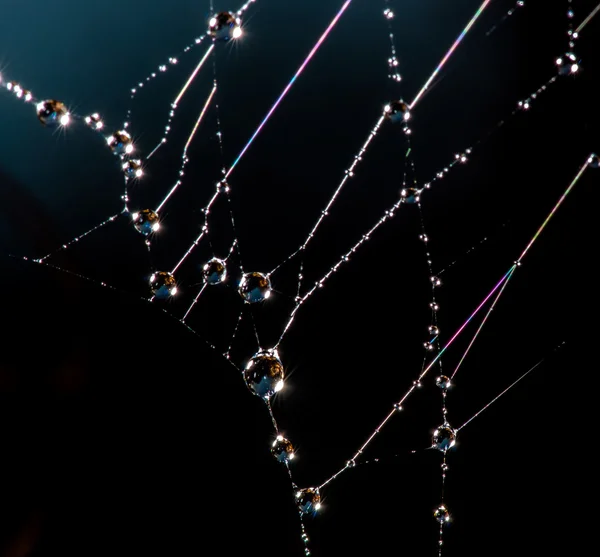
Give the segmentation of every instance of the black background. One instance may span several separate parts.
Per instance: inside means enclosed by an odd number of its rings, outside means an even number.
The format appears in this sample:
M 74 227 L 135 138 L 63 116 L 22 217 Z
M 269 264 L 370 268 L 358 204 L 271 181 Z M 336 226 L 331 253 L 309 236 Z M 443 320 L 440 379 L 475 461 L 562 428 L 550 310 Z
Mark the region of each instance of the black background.
M 144 302 L 151 267 L 141 237 L 125 219 L 109 225 L 48 261 L 87 279 L 7 255 L 40 257 L 121 209 L 122 180 L 116 160 L 97 136 L 77 125 L 55 134 L 38 123 L 33 109 L 3 91 L 0 100 L 0 179 L 3 316 L 0 380 L 1 467 L 0 548 L 5 556 L 197 553 L 301 555 L 300 529 L 287 473 L 268 453 L 273 431 L 264 402 L 249 393 L 237 370 L 222 358 L 243 305 L 235 289 L 238 274 L 203 295 L 188 321 L 196 336 L 154 304 Z M 524 260 L 460 370 L 448 399 L 449 421 L 457 428 L 544 356 L 547 361 L 465 428 L 450 455 L 445 497 L 453 518 L 445 533 L 444 555 L 577 553 L 592 544 L 596 477 L 593 456 L 597 381 L 596 324 L 598 170 L 588 170 Z M 557 73 L 553 60 L 567 49 L 567 2 L 532 1 L 502 22 L 514 2 L 492 2 L 413 113 L 411 144 L 418 183 L 429 181 L 467 147 L 476 145 L 467 165 L 458 165 L 423 194 L 422 208 L 433 266 L 444 282 L 437 294 L 442 344 L 446 342 L 517 258 L 598 142 L 598 20 L 587 25 L 575 50 L 583 63 L 580 75 L 560 78 L 524 112 L 510 116 L 518 104 Z M 392 1 L 392 24 L 403 82 L 398 85 L 386 78 L 390 46 L 383 2 L 355 0 L 231 175 L 231 196 L 244 270 L 270 271 L 302 243 L 389 99 L 412 99 L 479 6 L 479 1 Z M 319 485 L 345 464 L 419 374 L 423 360 L 431 294 L 417 206 L 404 206 L 302 308 L 280 348 L 287 384 L 272 404 L 281 429 L 298 449 L 292 475 L 299 486 Z M 60 98 L 78 115 L 99 110 L 112 130 L 122 123 L 131 86 L 204 32 L 209 3 L 178 0 L 164 3 L 56 1 L 53 7 L 3 0 L 0 9 L 0 68 L 4 80 L 15 79 L 39 97 Z M 211 110 L 193 142 L 183 185 L 163 213 L 163 228 L 152 249 L 155 268 L 170 270 L 196 237 L 221 167 L 231 164 L 343 2 L 259 0 L 246 13 L 243 39 L 217 48 L 218 104 L 226 158 L 218 154 L 216 112 Z M 363 460 L 382 459 L 346 472 L 323 490 L 323 512 L 306 520 L 312 555 L 437 554 L 437 527 L 431 511 L 440 502 L 440 453 L 424 450 L 441 418 L 434 371 L 366 451 Z M 305 256 L 305 285 L 313 285 L 397 200 L 405 168 L 406 138 L 398 126 L 385 125 L 335 204 Z M 181 150 L 213 83 L 211 63 L 204 68 L 180 104 L 167 145 L 148 162 L 144 177 L 131 191 L 132 207 L 156 206 L 177 178 Z M 148 153 L 161 136 L 171 102 L 205 50 L 205 42 L 139 94 L 133 109 L 132 130 L 140 153 Z M 200 265 L 211 255 L 224 256 L 232 237 L 227 204 L 219 200 L 211 214 L 212 246 L 201 244 L 177 274 L 180 294 L 162 307 L 179 319 L 198 289 Z M 252 311 L 263 349 L 279 336 L 293 306 L 298 262 L 290 262 L 273 276 L 275 296 Z M 258 349 L 249 316 L 244 317 L 233 346 L 232 361 L 240 367 Z M 477 326 L 476 320 L 442 358 L 445 372 L 453 371 Z M 575 27 L 595 6 L 594 1 L 573 2 Z M 215 2 L 217 10 L 238 8 Z

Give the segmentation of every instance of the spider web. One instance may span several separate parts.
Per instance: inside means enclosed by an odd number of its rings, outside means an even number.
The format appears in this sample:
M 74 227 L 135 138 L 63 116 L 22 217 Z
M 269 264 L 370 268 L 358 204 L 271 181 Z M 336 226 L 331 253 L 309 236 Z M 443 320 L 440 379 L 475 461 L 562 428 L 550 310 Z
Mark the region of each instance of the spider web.
M 86 390 L 97 405 L 93 406 L 98 413 L 90 423 L 96 423 L 95 439 L 109 431 L 114 433 L 123 428 L 130 431 L 117 436 L 129 459 L 118 459 L 118 466 L 111 457 L 117 451 L 107 439 L 105 447 L 110 449 L 105 459 L 113 463 L 107 467 L 117 476 L 125 468 L 135 487 L 139 505 L 147 497 L 150 502 L 153 492 L 164 506 L 171 500 L 170 488 L 162 483 L 146 491 L 141 474 L 138 474 L 139 463 L 150 460 L 155 450 L 152 433 L 162 440 L 159 463 L 173 460 L 190 463 L 183 467 L 188 474 L 175 482 L 178 487 L 191 490 L 196 496 L 206 492 L 210 477 L 203 473 L 200 480 L 193 471 L 207 466 L 207 461 L 214 458 L 225 470 L 220 478 L 243 476 L 238 485 L 228 486 L 228 496 L 223 502 L 218 500 L 219 489 L 200 503 L 222 517 L 216 521 L 226 531 L 233 523 L 236 529 L 240 521 L 248 523 L 240 528 L 245 543 L 255 543 L 265 551 L 281 552 L 281 544 L 290 543 L 286 535 L 286 525 L 295 540 L 297 538 L 297 525 L 293 517 L 282 525 L 274 520 L 277 513 L 264 515 L 272 519 L 276 532 L 257 533 L 249 524 L 253 505 L 258 505 L 264 512 L 266 508 L 290 508 L 289 493 L 284 487 L 269 488 L 278 476 L 271 463 L 266 463 L 265 450 L 247 453 L 251 445 L 249 437 L 241 444 L 241 438 L 261 431 L 265 434 L 255 440 L 264 449 L 265 439 L 272 432 L 258 401 L 249 399 L 238 377 L 225 379 L 228 369 L 219 375 L 219 383 L 207 383 L 209 375 L 215 381 L 212 371 L 219 366 L 197 343 L 182 339 L 184 333 L 176 327 L 171 331 L 165 320 L 114 293 L 109 296 L 96 290 L 88 292 L 81 281 L 68 282 L 68 297 L 71 300 L 76 289 L 85 291 L 85 298 L 93 298 L 85 310 L 72 309 L 75 314 L 68 321 L 77 333 L 76 323 L 84 322 L 93 326 L 94 335 L 77 332 L 87 343 L 91 338 L 96 348 L 85 351 L 95 364 L 89 366 L 88 377 L 95 377 L 104 388 L 96 391 Z M 422 309 L 428 298 L 427 268 L 424 264 L 422 244 L 417 240 L 420 232 L 420 217 L 416 211 L 403 220 L 398 220 L 370 242 L 343 275 L 341 273 L 312 302 L 317 308 L 291 329 L 289 343 L 293 342 L 296 348 L 282 348 L 282 357 L 288 370 L 291 389 L 275 401 L 275 411 L 281 424 L 294 442 L 299 444 L 298 476 L 306 481 L 297 480 L 302 485 L 320 483 L 326 475 L 335 471 L 357 447 L 357 440 L 365 439 L 381 415 L 381 408 L 388 408 L 415 375 L 405 371 L 420 369 L 422 353 L 416 349 L 421 345 L 428 323 Z M 324 185 L 339 182 L 339 169 L 348 166 L 348 154 L 356 151 L 382 104 L 391 97 L 378 92 L 372 115 L 355 108 L 366 91 L 358 87 L 359 83 L 369 83 L 369 89 L 374 89 L 374 79 L 380 79 L 382 90 L 389 86 L 384 72 L 372 70 L 373 81 L 362 72 L 356 71 L 356 58 L 347 56 L 353 24 L 348 23 L 346 38 L 326 44 L 332 50 L 310 65 L 315 81 L 311 84 L 308 77 L 298 81 L 293 93 L 297 99 L 293 109 L 286 110 L 283 104 L 281 114 L 268 125 L 273 138 L 286 138 L 289 147 L 279 146 L 278 141 L 261 147 L 259 140 L 233 181 L 236 185 L 232 193 L 233 213 L 238 217 L 238 237 L 243 241 L 243 258 L 252 261 L 256 269 L 271 269 L 289 253 L 289 247 L 299 245 L 307 230 L 308 215 L 315 216 L 331 193 Z M 549 195 L 563 191 L 582 161 L 581 151 L 575 150 L 576 138 L 585 143 L 583 157 L 590 151 L 585 135 L 578 132 L 580 121 L 590 122 L 589 105 L 572 107 L 574 114 L 564 118 L 559 129 L 553 131 L 556 144 L 554 152 L 552 146 L 544 142 L 544 160 L 561 160 L 561 176 L 558 175 L 559 169 L 542 179 L 541 167 L 547 164 L 530 164 L 533 156 L 524 139 L 520 151 L 514 147 L 516 130 L 514 128 L 498 138 L 496 136 L 481 151 L 479 167 L 457 171 L 458 178 L 448 178 L 439 183 L 427 198 L 432 200 L 431 208 L 425 205 L 426 228 L 431 237 L 431 251 L 438 242 L 437 252 L 443 269 L 487 234 L 497 233 L 494 250 L 487 247 L 475 252 L 477 260 L 472 255 L 455 268 L 449 267 L 448 274 L 461 272 L 454 275 L 460 300 L 444 311 L 444 300 L 442 300 L 442 319 L 446 310 L 448 323 L 440 328 L 453 332 L 494 283 L 480 278 L 483 275 L 497 279 L 498 271 L 504 271 L 520 252 L 524 243 L 534 232 L 539 222 L 550 211 L 557 195 Z M 359 545 L 363 547 L 385 547 L 386 543 L 397 544 L 399 537 L 420 548 L 417 534 L 411 531 L 410 514 L 430 517 L 432 505 L 439 497 L 438 473 L 426 467 L 431 463 L 403 461 L 399 471 L 395 460 L 348 473 L 346 479 L 332 485 L 327 495 L 325 510 L 328 512 L 307 527 L 315 531 L 311 533 L 315 554 L 330 554 L 339 543 L 339 532 L 345 532 L 348 524 L 359 525 L 363 535 Z M 499 121 L 496 112 L 503 114 L 512 109 L 516 98 L 524 98 L 540 84 L 538 77 L 525 72 L 522 82 L 504 82 L 500 92 L 492 79 L 467 80 L 472 72 L 479 76 L 484 72 L 475 70 L 478 60 L 464 59 L 464 90 L 449 90 L 445 94 L 442 83 L 424 101 L 417 119 L 423 122 L 424 129 L 433 135 L 419 134 L 415 119 L 414 153 L 417 171 L 425 173 L 429 167 L 433 174 L 445 164 L 456 144 L 471 145 Z M 335 223 L 324 223 L 318 250 L 319 260 L 312 259 L 315 268 L 311 271 L 317 279 L 331 267 L 331 258 L 353 244 L 356 231 L 359 235 L 378 218 L 389 200 L 396 196 L 404 168 L 398 153 L 406 152 L 397 130 L 386 130 L 389 133 L 378 138 L 379 151 L 375 149 L 366 157 L 360 173 L 365 177 L 359 186 L 359 174 L 351 185 L 348 197 L 340 198 L 335 207 L 340 217 Z M 531 280 L 521 302 L 505 300 L 506 319 L 498 324 L 505 345 L 515 347 L 513 352 L 504 356 L 514 365 L 523 361 L 519 371 L 512 369 L 516 375 L 529 367 L 540 356 L 540 345 L 547 352 L 567 333 L 557 326 L 569 317 L 581 319 L 582 314 L 563 307 L 556 310 L 555 327 L 550 326 L 548 313 L 542 311 L 554 289 L 548 284 L 548 268 L 542 264 L 542 256 L 538 256 L 538 264 L 531 253 L 538 279 Z M 243 87 L 248 88 L 245 97 L 256 98 L 256 107 L 251 111 L 226 109 L 240 105 L 239 90 L 227 82 L 242 75 L 241 69 L 248 64 L 247 55 L 237 46 L 221 53 L 225 61 L 218 63 L 225 75 L 219 79 L 223 98 L 219 101 L 223 130 L 229 130 L 224 141 L 237 142 L 240 148 L 256 124 L 256 118 L 250 118 L 251 114 L 264 114 L 271 104 L 274 94 L 266 95 L 267 77 L 272 77 L 264 68 L 278 67 L 282 59 L 294 59 L 290 64 L 293 67 L 300 60 L 310 41 L 298 46 L 298 56 L 293 56 L 293 52 L 275 52 L 270 42 L 251 56 L 262 56 L 257 75 L 247 76 Z M 100 233 L 64 254 L 66 268 L 77 268 L 82 276 L 101 276 L 107 283 L 128 291 L 139 289 L 140 269 L 148 267 L 146 249 L 140 249 L 140 242 L 128 226 L 116 225 L 108 237 Z M 102 173 L 101 166 L 111 167 L 109 155 L 101 155 L 99 146 L 82 138 L 86 134 L 77 132 L 77 142 L 69 137 L 50 140 L 56 144 L 52 159 L 58 167 L 73 170 L 73 166 L 61 164 L 60 157 L 84 162 L 77 168 L 93 193 L 78 205 L 79 211 L 67 211 L 69 196 L 76 196 L 78 188 L 73 188 L 73 193 L 48 191 L 44 200 L 51 209 L 53 203 L 62 205 L 65 227 L 86 229 L 79 224 L 94 222 L 92 208 L 114 199 L 115 188 L 110 193 L 98 185 L 103 180 L 94 170 L 93 176 L 88 167 L 97 168 Z M 206 137 L 194 148 L 193 162 L 197 170 L 190 169 L 187 178 L 195 190 L 182 185 L 180 204 L 170 209 L 165 222 L 171 221 L 157 247 L 172 261 L 171 241 L 177 240 L 185 248 L 194 236 L 202 219 L 195 208 L 203 205 L 194 194 L 201 194 L 205 198 L 206 188 L 201 185 L 214 185 L 214 176 L 203 176 L 205 167 L 218 157 L 215 142 Z M 509 382 L 503 372 L 497 338 L 469 357 L 490 364 L 490 352 L 500 361 L 493 362 L 496 371 L 484 382 L 474 369 L 468 379 L 474 383 L 467 393 L 457 395 L 456 409 L 464 407 L 465 420 Z M 435 400 L 427 410 L 424 396 L 416 403 L 425 416 L 407 415 L 389 430 L 374 454 L 385 454 L 386 447 L 390 454 L 398 454 L 399 444 L 390 443 L 388 435 L 401 439 L 401 447 L 419 447 L 430 439 L 426 424 L 421 431 L 412 432 L 407 424 L 430 423 L 432 427 L 439 421 L 439 399 L 433 390 L 429 398 Z M 155 159 L 149 179 L 136 185 L 140 194 L 155 199 L 172 183 L 174 167 L 165 161 L 175 159 L 182 145 L 173 148 L 169 144 L 160 150 L 161 159 Z M 237 318 L 237 310 L 228 316 L 226 299 L 219 299 L 218 294 L 202 310 L 208 318 L 201 336 L 222 339 Z M 171 384 L 161 398 L 163 408 L 177 408 L 177 419 L 168 420 L 170 426 L 176 425 L 187 432 L 173 435 L 171 427 L 160 430 L 160 414 L 148 398 L 144 402 L 134 401 L 138 405 L 134 413 L 133 395 L 138 387 L 157 395 L 167 382 Z M 53 316 L 37 335 L 25 331 L 25 338 L 31 338 L 39 350 L 40 359 L 45 354 L 58 353 L 57 346 L 65 346 L 45 337 L 52 322 L 60 322 L 61 305 L 43 313 Z M 550 102 L 541 99 L 534 105 L 529 115 L 531 129 L 539 129 L 555 109 Z M 565 280 L 565 275 L 577 274 L 572 271 L 583 253 L 578 250 L 566 250 L 560 257 L 553 255 L 551 261 L 561 260 L 559 267 L 565 271 L 553 280 Z M 164 125 L 163 113 L 155 109 L 159 103 L 153 97 L 146 106 L 139 99 L 142 122 L 154 123 L 157 129 Z M 330 91 L 328 101 L 319 97 L 319 103 L 309 102 L 323 86 L 319 77 L 334 59 L 339 82 L 325 80 Z M 172 519 L 160 521 L 162 543 L 167 544 L 169 530 L 192 520 L 182 506 Z M 276 308 L 275 304 L 261 309 L 260 322 L 256 323 L 257 331 L 289 313 L 289 307 Z M 578 217 L 584 209 L 580 203 L 566 220 L 578 233 L 573 233 L 578 242 L 586 236 L 585 220 Z M 117 401 L 117 414 L 122 419 L 113 418 L 103 422 L 99 416 L 107 416 L 101 411 L 99 392 Z M 445 555 L 458 550 L 458 541 L 467 538 L 460 523 L 453 526 Z M 321 539 L 322 532 L 328 529 L 337 507 L 347 509 L 338 527 L 332 527 L 333 532 L 338 532 L 338 537 Z M 475 132 L 472 135 L 458 125 L 465 120 L 465 112 L 476 113 L 489 124 L 481 127 L 481 122 L 473 122 Z M 41 153 L 42 131 L 21 122 L 22 133 L 29 138 L 40 137 L 30 150 Z M 481 88 L 481 107 L 461 104 L 465 90 Z M 377 538 L 383 538 L 381 546 L 374 538 L 366 516 L 373 508 L 379 508 Z M 521 219 L 521 227 L 511 229 L 523 231 L 527 234 L 500 234 L 507 218 Z M 188 128 L 197 115 L 198 105 L 189 108 L 186 114 L 183 104 L 178 117 Z M 527 343 L 516 344 L 524 335 L 508 316 L 520 315 L 527 326 Z M 540 336 L 533 359 L 520 354 L 524 347 L 537 344 L 531 338 L 532 326 Z M 252 335 L 240 347 L 239 359 L 248 357 L 256 349 Z M 574 94 L 568 90 L 575 86 L 573 80 L 554 92 L 554 102 Z M 551 73 L 554 54 L 549 54 L 546 45 L 538 44 L 549 71 L 539 73 L 545 76 Z M 32 324 L 32 315 L 39 316 L 40 308 L 34 314 L 20 307 L 19 315 L 26 331 Z M 547 249 L 556 249 L 557 239 L 567 232 L 564 228 L 554 233 L 548 229 Z M 357 8 L 356 18 L 364 18 L 367 11 L 380 26 L 380 10 Z M 257 476 L 248 471 L 250 461 L 264 465 L 270 474 Z M 135 443 L 128 444 L 128 439 L 135 437 L 133 430 L 143 429 L 143 447 L 137 445 L 138 453 L 134 453 Z M 107 346 L 118 346 L 120 350 L 135 354 L 130 365 L 124 365 L 117 349 L 107 350 Z M 416 65 L 422 66 L 423 77 L 439 58 L 439 50 L 432 54 L 432 64 L 424 60 Z M 285 19 L 300 22 L 306 21 L 305 7 L 297 6 L 297 13 Z M 332 13 L 322 17 L 312 11 L 312 16 L 321 24 L 315 25 L 315 37 Z M 43 299 L 51 306 L 59 301 L 52 289 L 44 291 Z M 498 175 L 493 177 L 495 187 L 487 186 L 488 197 L 482 193 L 481 179 L 490 180 L 489 173 Z M 461 59 L 457 53 L 451 81 L 456 84 L 459 78 Z M 127 387 L 120 394 L 114 394 L 123 374 L 135 370 L 126 379 Z M 321 145 L 335 145 L 336 149 L 302 149 L 305 145 L 312 145 L 319 139 Z M 403 74 L 403 87 L 410 77 L 415 84 L 425 81 L 413 75 L 408 68 Z M 419 482 L 411 488 L 418 497 L 410 497 L 406 492 L 410 479 L 418 476 Z M 511 76 L 517 66 L 516 55 L 505 62 Z M 582 87 L 581 83 L 594 67 L 586 59 L 586 70 L 576 85 Z M 465 508 L 452 509 L 454 515 L 472 518 Z M 532 179 L 545 183 L 529 190 L 524 187 Z M 196 408 L 211 400 L 210 407 L 203 410 L 197 420 Z M 205 260 L 208 253 L 195 253 L 195 265 Z M 454 101 L 435 103 L 435 95 L 454 98 Z M 243 393 L 233 402 L 223 402 L 233 392 Z M 476 200 L 462 209 L 468 191 Z M 531 283 L 539 295 L 537 303 L 531 301 Z M 272 92 L 279 91 L 284 81 L 275 82 L 273 75 Z M 332 129 L 326 141 L 319 137 L 327 126 Z M 388 46 L 383 40 L 379 46 L 385 60 Z M 433 162 L 419 160 L 419 153 L 428 153 Z M 103 306 L 110 303 L 109 320 L 100 319 L 107 309 Z M 495 421 L 505 424 L 506 416 L 499 411 Z M 104 160 L 102 165 L 93 162 L 90 153 L 97 152 L 98 160 Z M 63 425 L 72 423 L 73 414 L 63 416 Z M 483 67 L 491 62 L 483 53 L 479 62 Z M 38 384 L 39 376 L 30 370 L 31 382 Z M 483 429 L 478 444 L 489 442 Z M 199 447 L 211 447 L 210 451 L 201 450 L 202 456 L 194 456 Z M 25 299 L 41 301 L 29 290 Z M 206 436 L 199 444 L 196 438 L 199 429 Z M 69 345 L 79 346 L 81 343 L 69 336 Z M 403 500 L 397 509 L 393 503 L 394 496 Z M 481 34 L 478 40 L 473 39 L 472 48 L 482 44 Z M 501 28 L 494 32 L 493 40 L 500 40 Z M 317 122 L 314 126 L 306 126 L 309 116 Z M 339 129 L 352 130 L 356 135 L 342 134 Z M 8 281 L 7 292 L 19 286 Z M 180 307 L 169 307 L 169 312 L 180 313 Z M 453 465 L 451 473 L 465 462 L 459 461 Z M 293 436 L 294 427 L 301 421 L 303 425 Z M 519 94 L 512 96 L 505 90 L 513 88 Z M 148 527 L 136 523 L 140 534 Z M 320 460 L 330 463 L 325 473 Z M 485 461 L 485 450 L 475 456 Z M 460 481 L 451 479 L 450 491 Z M 231 244 L 227 237 L 220 252 Z M 373 34 L 385 39 L 385 30 Z M 213 123 L 208 118 L 204 124 L 208 130 Z M 437 145 L 430 155 L 432 137 Z M 356 91 L 356 97 L 348 98 L 348 91 Z M 468 17 L 473 12 L 471 6 L 464 11 Z M 456 28 L 448 31 L 449 37 L 456 35 Z M 444 276 L 444 290 L 451 287 Z M 456 218 L 443 218 L 446 213 L 456 215 Z M 289 554 L 299 549 L 290 544 Z M 574 155 L 567 154 L 567 141 Z M 185 397 L 181 390 L 194 391 Z M 399 535 L 397 521 L 404 527 Z M 109 376 L 100 372 L 112 368 Z M 488 416 L 488 428 L 495 416 Z M 19 326 L 12 329 L 16 339 Z M 65 94 L 61 98 L 70 98 L 65 85 Z M 113 171 L 109 182 L 116 183 Z M 517 24 L 507 19 L 505 26 Z M 533 210 L 537 208 L 537 219 L 533 219 Z M 435 534 L 427 538 L 435 544 Z M 30 392 L 21 386 L 20 394 Z M 211 427 L 198 427 L 198 424 L 211 424 Z M 59 366 L 64 376 L 66 365 Z M 259 183 L 260 193 L 252 186 Z M 154 472 L 161 467 L 152 463 Z M 545 23 L 550 35 L 551 23 Z M 268 499 L 267 505 L 256 500 Z M 32 371 L 39 366 L 28 364 Z M 461 453 L 467 444 L 466 440 L 461 446 Z M 397 46 L 398 52 L 403 52 L 402 45 Z M 503 62 L 493 59 L 501 68 Z M 553 120 L 554 128 L 559 128 L 557 121 Z M 80 399 L 70 404 L 81 405 Z M 352 520 L 347 515 L 360 515 Z M 530 420 L 535 412 L 527 412 Z M 337 494 L 340 504 L 333 502 Z M 580 298 L 582 305 L 589 299 Z M 356 474 L 356 484 L 350 474 Z M 211 529 L 211 524 L 206 524 L 206 531 Z M 541 107 L 537 115 L 534 112 L 537 107 Z M 512 418 L 521 426 L 519 418 Z M 322 529 L 317 523 L 323 519 Z M 406 33 L 395 33 L 403 38 Z M 373 48 L 373 59 L 378 59 Z M 544 102 L 549 102 L 544 113 Z M 306 108 L 300 108 L 300 99 Z M 553 303 L 557 303 L 556 296 L 552 297 Z M 180 380 L 187 386 L 177 385 Z M 532 316 L 528 322 L 524 315 Z M 510 323 L 511 334 L 506 331 Z M 183 346 L 189 341 L 193 346 Z M 477 58 L 472 50 L 469 55 Z M 435 156 L 441 161 L 436 165 Z M 586 118 L 578 119 L 578 113 Z M 271 153 L 277 147 L 275 157 Z M 413 298 L 419 299 L 419 303 L 413 302 Z M 233 427 L 234 434 L 227 433 Z M 94 526 L 87 525 L 89 532 Z M 248 213 L 252 218 L 242 217 Z M 487 28 L 491 28 L 492 17 Z M 45 273 L 37 269 L 36 274 Z M 375 73 L 383 74 L 375 78 Z

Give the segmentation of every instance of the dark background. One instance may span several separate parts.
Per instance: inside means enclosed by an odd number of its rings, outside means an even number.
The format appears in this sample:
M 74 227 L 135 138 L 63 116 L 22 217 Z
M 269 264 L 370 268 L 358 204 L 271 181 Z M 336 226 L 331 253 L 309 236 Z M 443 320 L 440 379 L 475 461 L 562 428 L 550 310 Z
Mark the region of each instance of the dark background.
M 235 291 L 237 267 L 228 283 L 206 292 L 188 320 L 201 338 L 143 299 L 151 267 L 141 237 L 124 218 L 48 260 L 91 281 L 7 255 L 40 257 L 121 209 L 122 180 L 117 162 L 98 136 L 76 124 L 57 134 L 40 126 L 33 109 L 2 90 L 0 104 L 0 215 L 3 307 L 0 359 L 0 552 L 4 557 L 188 553 L 302 555 L 299 524 L 286 471 L 268 453 L 273 431 L 264 403 L 250 394 L 236 370 L 219 356 L 227 347 L 243 303 Z M 541 358 L 547 361 L 463 430 L 450 456 L 445 498 L 453 519 L 445 534 L 444 556 L 575 553 L 593 545 L 597 488 L 594 437 L 598 386 L 596 348 L 598 170 L 588 170 L 527 256 L 459 372 L 448 400 L 449 420 L 457 428 Z M 582 73 L 558 80 L 524 112 L 508 117 L 517 105 L 556 73 L 554 59 L 567 49 L 567 2 L 530 1 L 486 37 L 515 3 L 497 0 L 487 9 L 412 115 L 412 152 L 418 183 L 428 181 L 460 152 L 477 143 L 468 164 L 457 167 L 423 195 L 422 209 L 434 271 L 445 270 L 437 296 L 442 342 L 446 342 L 519 255 L 592 150 L 599 150 L 598 18 L 585 28 L 575 50 L 582 61 Z M 386 78 L 390 46 L 383 1 L 355 0 L 231 176 L 231 197 L 245 270 L 270 271 L 303 241 L 388 100 L 402 96 L 410 101 L 479 6 L 479 0 L 390 0 L 402 84 Z M 299 486 L 318 485 L 343 466 L 417 377 L 423 361 L 431 294 L 417 206 L 404 206 L 302 309 L 280 349 L 288 380 L 272 405 L 281 429 L 298 449 L 292 472 Z M 78 115 L 99 111 L 112 131 L 124 120 L 131 87 L 204 32 L 209 13 L 208 1 L 132 2 L 57 0 L 53 3 L 0 0 L 0 71 L 41 98 L 60 98 Z M 218 154 L 216 113 L 211 110 L 193 142 L 183 186 L 163 212 L 163 229 L 153 248 L 153 265 L 170 270 L 196 237 L 221 167 L 230 165 L 343 2 L 259 0 L 246 13 L 243 39 L 217 48 L 218 104 L 226 158 Z M 382 460 L 347 471 L 323 490 L 323 512 L 306 520 L 313 556 L 391 554 L 436 555 L 438 530 L 431 511 L 440 502 L 440 453 L 424 450 L 440 420 L 440 395 L 433 371 L 364 455 Z M 398 126 L 383 127 L 305 256 L 306 285 L 321 277 L 397 199 L 405 167 L 406 138 Z M 213 83 L 212 64 L 207 64 L 180 105 L 168 144 L 149 161 L 144 178 L 131 190 L 132 208 L 155 207 L 177 178 L 181 150 Z M 158 142 L 172 101 L 207 46 L 199 46 L 137 96 L 131 127 L 141 154 Z M 199 287 L 199 266 L 212 255 L 223 256 L 232 237 L 227 204 L 219 200 L 212 213 L 212 246 L 201 244 L 177 274 L 181 294 L 161 307 L 180 318 Z M 263 348 L 277 338 L 293 305 L 297 261 L 274 275 L 275 296 L 253 312 Z M 240 367 L 258 349 L 248 316 L 237 333 L 231 359 Z M 477 325 L 475 321 L 442 359 L 445 372 L 453 371 Z M 597 3 L 573 1 L 576 27 Z M 215 1 L 216 11 L 238 8 Z

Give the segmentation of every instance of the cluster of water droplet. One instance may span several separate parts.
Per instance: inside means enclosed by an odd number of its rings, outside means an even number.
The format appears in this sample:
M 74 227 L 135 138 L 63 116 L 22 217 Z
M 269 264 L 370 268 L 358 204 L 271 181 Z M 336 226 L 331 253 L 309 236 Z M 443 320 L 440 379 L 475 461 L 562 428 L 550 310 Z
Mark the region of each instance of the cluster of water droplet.
M 282 389 L 284 384 L 284 368 L 276 348 L 260 350 L 250 358 L 241 374 L 250 392 L 269 404 L 272 397 Z M 143 176 L 142 160 L 134 157 L 135 148 L 132 137 L 128 131 L 121 129 L 106 137 L 106 142 L 113 154 L 119 158 L 126 182 Z M 269 273 L 244 272 L 236 288 L 245 304 L 255 304 L 266 301 L 273 292 Z M 207 34 L 216 42 L 227 42 L 242 36 L 240 13 L 221 12 L 210 19 Z M 64 103 L 51 99 L 36 102 L 36 114 L 41 124 L 50 128 L 65 127 L 74 119 Z M 457 432 L 447 421 L 444 402 L 443 422 L 432 434 L 432 448 L 444 453 L 443 475 L 448 468 L 445 459 L 446 452 L 456 446 Z M 178 293 L 174 272 L 156 271 L 149 278 L 149 287 L 155 299 L 166 299 Z M 148 244 L 150 237 L 160 229 L 159 210 L 143 209 L 130 214 L 134 228 L 145 237 Z M 406 134 L 412 133 L 407 124 L 411 116 L 411 107 L 400 98 L 389 102 L 384 108 L 382 118 L 394 124 L 401 123 Z M 228 278 L 227 260 L 213 257 L 202 266 L 202 275 L 205 285 L 212 286 L 223 284 Z M 316 513 L 321 507 L 321 496 L 318 486 L 295 490 L 296 507 L 302 515 Z M 296 455 L 291 442 L 278 432 L 270 451 L 277 461 L 287 466 Z M 559 76 L 574 75 L 580 71 L 580 61 L 571 50 L 555 60 Z M 400 202 L 410 204 L 418 204 L 423 190 L 432 186 L 430 181 L 423 188 L 403 187 L 400 191 Z M 7 90 L 26 102 L 36 101 L 33 94 L 13 81 L 5 84 Z M 95 132 L 103 132 L 105 125 L 99 114 L 95 113 L 84 118 L 86 125 Z M 442 503 L 434 511 L 433 516 L 441 526 L 450 522 L 450 513 Z M 427 329 L 432 338 L 423 345 L 429 353 L 437 348 L 435 342 L 440 333 L 436 324 Z M 392 55 L 388 60 L 391 78 L 398 82 L 401 78 L 396 69 L 399 64 L 393 45 Z M 452 384 L 449 377 L 440 374 L 435 381 L 445 397 Z M 592 153 L 586 163 L 593 168 L 600 168 L 600 156 Z M 222 181 L 217 184 L 217 193 L 228 193 L 230 189 L 228 182 Z M 455 155 L 455 162 L 465 163 L 471 150 Z M 569 48 L 573 49 L 577 33 L 569 29 Z M 431 285 L 434 289 L 442 284 L 439 277 L 430 276 Z M 388 21 L 394 18 L 394 12 L 388 7 L 383 14 Z M 346 176 L 353 177 L 353 170 L 363 152 L 364 147 Z M 520 104 L 520 108 L 527 109 L 535 94 Z M 355 468 L 356 462 L 354 458 L 346 462 L 346 468 Z M 434 313 L 440 308 L 435 300 L 429 305 Z M 434 179 L 441 179 L 449 169 L 445 168 Z M 422 233 L 421 240 L 427 244 L 428 237 Z M 414 386 L 421 387 L 420 381 L 416 381 Z M 399 402 L 394 409 L 402 410 Z M 159 71 L 166 71 L 166 66 L 161 66 Z M 574 17 L 570 9 L 567 17 Z M 170 59 L 173 65 L 177 59 Z

